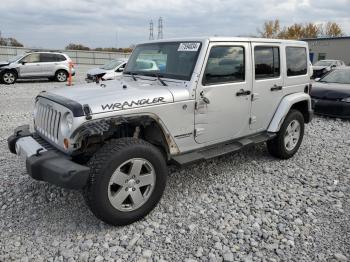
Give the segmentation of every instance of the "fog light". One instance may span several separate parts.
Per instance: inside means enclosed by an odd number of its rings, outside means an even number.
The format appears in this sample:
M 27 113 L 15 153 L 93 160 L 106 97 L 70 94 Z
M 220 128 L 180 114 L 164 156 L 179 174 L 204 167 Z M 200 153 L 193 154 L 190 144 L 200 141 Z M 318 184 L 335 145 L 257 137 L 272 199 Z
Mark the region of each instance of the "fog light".
M 65 137 L 63 143 L 64 141 L 64 148 L 67 150 L 69 147 L 69 140 L 66 138 Z

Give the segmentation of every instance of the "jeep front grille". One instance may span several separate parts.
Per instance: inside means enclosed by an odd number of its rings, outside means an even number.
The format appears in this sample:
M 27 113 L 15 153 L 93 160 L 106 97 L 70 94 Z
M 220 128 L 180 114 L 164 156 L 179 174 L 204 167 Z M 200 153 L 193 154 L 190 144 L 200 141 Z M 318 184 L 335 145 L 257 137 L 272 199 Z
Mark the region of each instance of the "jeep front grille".
M 35 122 L 36 130 L 42 135 L 46 137 L 56 143 L 58 142 L 59 132 L 61 117 L 62 117 L 61 112 L 58 111 L 48 104 L 43 104 L 38 101 L 37 103 L 36 116 L 34 120 Z

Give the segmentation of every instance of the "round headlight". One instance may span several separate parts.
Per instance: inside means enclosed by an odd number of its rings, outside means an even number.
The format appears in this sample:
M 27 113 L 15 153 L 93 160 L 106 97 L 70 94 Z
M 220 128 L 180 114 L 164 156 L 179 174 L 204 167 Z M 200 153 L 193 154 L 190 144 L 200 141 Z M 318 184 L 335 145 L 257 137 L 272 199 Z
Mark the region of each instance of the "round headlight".
M 65 117 L 65 121 L 68 131 L 70 132 L 72 128 L 73 124 L 73 116 L 70 112 L 66 114 Z

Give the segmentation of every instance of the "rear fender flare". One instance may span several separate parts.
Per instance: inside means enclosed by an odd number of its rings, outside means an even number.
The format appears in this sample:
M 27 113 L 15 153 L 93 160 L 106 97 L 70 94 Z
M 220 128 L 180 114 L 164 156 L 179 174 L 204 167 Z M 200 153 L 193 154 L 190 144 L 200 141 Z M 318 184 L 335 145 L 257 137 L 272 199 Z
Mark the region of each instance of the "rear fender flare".
M 308 105 L 308 111 L 312 113 L 311 104 L 311 99 L 309 95 L 305 93 L 294 93 L 296 94 L 291 94 L 284 97 L 281 101 L 269 125 L 267 131 L 270 132 L 274 133 L 278 132 L 285 118 L 290 110 L 296 103 L 304 101 L 307 101 Z

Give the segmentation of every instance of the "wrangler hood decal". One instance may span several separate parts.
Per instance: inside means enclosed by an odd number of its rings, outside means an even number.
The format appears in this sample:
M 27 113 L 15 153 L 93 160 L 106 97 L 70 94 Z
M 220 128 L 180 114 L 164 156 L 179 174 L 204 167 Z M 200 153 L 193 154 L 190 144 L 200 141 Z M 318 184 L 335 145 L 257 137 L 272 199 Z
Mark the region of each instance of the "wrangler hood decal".
M 58 95 L 61 97 L 78 102 L 82 105 L 86 104 L 90 106 L 92 114 L 130 109 L 174 102 L 174 99 L 171 91 L 167 88 L 154 83 L 150 84 L 139 81 L 130 81 L 112 80 L 110 81 L 102 82 L 102 84 L 91 83 L 78 86 L 59 88 L 51 90 L 46 93 L 51 94 Z

